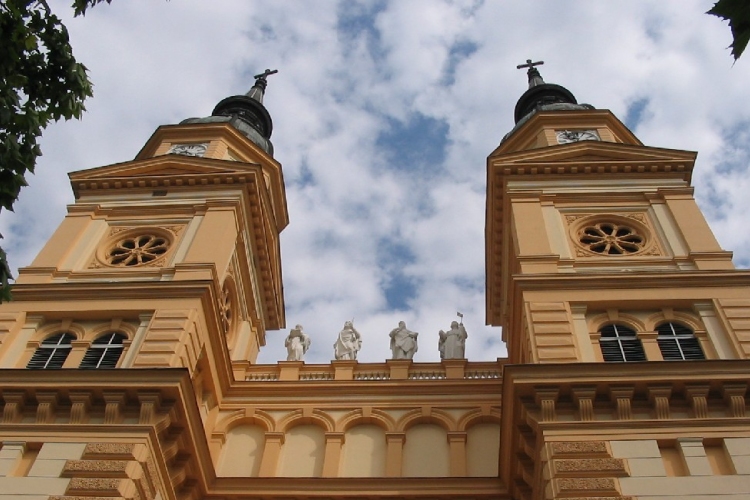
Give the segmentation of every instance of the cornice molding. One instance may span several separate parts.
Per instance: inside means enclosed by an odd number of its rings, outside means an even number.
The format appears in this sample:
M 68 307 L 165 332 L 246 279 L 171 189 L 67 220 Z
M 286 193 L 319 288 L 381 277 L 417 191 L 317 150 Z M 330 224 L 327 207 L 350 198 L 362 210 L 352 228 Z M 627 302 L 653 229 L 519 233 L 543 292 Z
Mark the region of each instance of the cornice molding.
M 605 290 L 609 289 L 670 288 L 707 287 L 716 288 L 736 286 L 740 287 L 750 286 L 750 270 L 739 269 L 731 270 L 680 270 L 670 271 L 662 269 L 651 271 L 640 269 L 627 272 L 623 272 L 616 268 L 609 272 L 598 269 L 596 273 L 564 273 L 525 275 L 515 275 L 511 278 L 514 288 L 518 291 L 549 289 L 553 282 L 555 289 L 584 290 Z M 617 261 L 621 265 L 627 265 L 627 261 Z M 725 253 L 719 253 L 718 257 L 725 257 Z
M 272 500 L 281 499 L 328 499 L 332 497 L 371 498 L 378 498 L 455 499 L 467 500 L 478 499 L 511 500 L 507 487 L 497 478 L 443 478 L 389 477 L 387 478 L 294 478 L 293 483 L 287 478 L 217 478 L 212 493 L 230 498 L 246 496 L 248 487 L 259 497 Z M 388 488 L 383 489 L 385 480 Z
M 68 281 L 39 284 L 23 283 L 15 285 L 13 289 L 15 301 L 39 302 L 46 301 L 86 301 L 115 299 L 150 300 L 157 298 L 162 300 L 166 297 L 173 299 L 200 298 L 205 296 L 213 287 L 214 279 L 181 281 L 124 280 L 115 282 L 85 281 L 75 282 Z M 79 310 L 89 310 L 86 305 L 82 303 Z M 213 266 L 202 266 L 201 269 L 211 269 L 213 274 Z M 111 316 L 112 311 L 101 311 Z M 132 307 L 125 307 L 122 309 L 132 309 Z M 118 277 L 123 277 L 117 272 Z M 149 274 L 159 274 L 155 272 Z

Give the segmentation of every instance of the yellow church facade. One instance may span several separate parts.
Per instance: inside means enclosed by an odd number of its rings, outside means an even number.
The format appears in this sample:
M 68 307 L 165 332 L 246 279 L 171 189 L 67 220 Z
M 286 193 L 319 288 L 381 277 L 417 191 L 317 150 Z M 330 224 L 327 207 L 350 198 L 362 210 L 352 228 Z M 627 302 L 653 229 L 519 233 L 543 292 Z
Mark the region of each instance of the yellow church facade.
M 500 327 L 510 355 L 493 363 L 449 358 L 434 364 L 395 358 L 378 364 L 339 359 L 323 365 L 288 360 L 271 366 L 255 363 L 268 331 L 286 327 L 278 234 L 289 224 L 282 167 L 273 157 L 271 118 L 262 103 L 268 72 L 260 75 L 248 95 L 225 98 L 209 116 L 159 128 L 132 161 L 69 174 L 76 199 L 63 222 L 30 266 L 20 271 L 13 302 L 0 306 L 0 499 L 146 499 L 195 500 L 377 498 L 548 500 L 554 499 L 739 500 L 750 496 L 750 417 L 747 413 L 750 339 L 750 272 L 733 268 L 730 254 L 719 247 L 694 199 L 690 181 L 695 153 L 644 146 L 611 112 L 578 104 L 567 88 L 545 83 L 534 66 L 529 68 L 530 87 L 516 106 L 516 126 L 488 157 L 486 243 L 487 323 Z

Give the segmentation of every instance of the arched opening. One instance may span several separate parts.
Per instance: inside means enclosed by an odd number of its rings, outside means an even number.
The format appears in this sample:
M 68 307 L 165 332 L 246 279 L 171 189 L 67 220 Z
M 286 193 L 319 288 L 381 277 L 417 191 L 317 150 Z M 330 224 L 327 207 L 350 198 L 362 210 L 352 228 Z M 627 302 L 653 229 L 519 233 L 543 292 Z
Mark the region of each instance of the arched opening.
M 436 424 L 417 424 L 407 430 L 403 450 L 402 475 L 406 477 L 450 477 L 450 453 L 446 430 Z
M 610 324 L 600 328 L 600 345 L 604 361 L 611 362 L 636 361 L 646 361 L 646 356 L 641 341 L 637 336 L 635 330 L 626 326 L 618 324 Z
M 661 351 L 664 360 L 700 360 L 705 359 L 705 355 L 701 347 L 700 342 L 695 335 L 692 329 L 682 324 L 671 322 L 665 322 L 656 327 L 657 334 L 657 342 Z
M 325 448 L 325 435 L 323 429 L 314 425 L 298 425 L 286 432 L 279 469 L 279 476 L 286 477 L 320 477 L 322 473 Z
M 123 351 L 123 343 L 127 337 L 123 333 L 112 332 L 101 336 L 94 340 L 85 354 L 79 368 L 86 369 L 115 368 Z
M 471 426 L 467 431 L 467 444 L 466 448 L 467 458 L 467 475 L 471 477 L 494 477 L 498 476 L 499 468 L 500 426 L 496 423 L 481 423 Z
M 223 446 L 217 469 L 217 475 L 225 477 L 257 477 L 265 445 L 265 432 L 259 425 L 237 425 L 226 433 L 226 440 Z
M 345 439 L 340 470 L 340 477 L 385 477 L 386 447 L 385 431 L 376 425 L 364 424 L 354 426 L 345 432 Z
M 71 351 L 71 342 L 77 338 L 70 332 L 64 332 L 53 335 L 43 340 L 33 355 L 27 366 L 28 369 L 57 369 L 62 368 L 67 358 Z

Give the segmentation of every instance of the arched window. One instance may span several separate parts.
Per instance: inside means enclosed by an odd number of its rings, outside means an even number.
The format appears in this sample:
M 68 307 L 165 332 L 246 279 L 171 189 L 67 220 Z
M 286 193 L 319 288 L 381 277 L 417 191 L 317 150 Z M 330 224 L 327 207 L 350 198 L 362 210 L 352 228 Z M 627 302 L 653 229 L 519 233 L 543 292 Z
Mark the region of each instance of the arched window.
M 667 322 L 657 326 L 657 341 L 661 351 L 664 360 L 692 360 L 705 359 L 705 356 L 700 345 L 700 341 L 696 338 L 693 331 L 689 328 L 683 325 L 671 322 Z
M 600 332 L 600 346 L 604 360 L 608 362 L 627 361 L 646 361 L 646 356 L 641 341 L 637 336 L 634 330 L 626 326 L 614 324 L 603 326 Z
M 35 352 L 28 364 L 26 368 L 33 369 L 58 369 L 62 367 L 71 350 L 71 343 L 76 337 L 71 333 L 58 333 L 42 341 L 39 347 Z
M 83 369 L 115 368 L 123 350 L 123 342 L 126 338 L 124 334 L 112 332 L 101 336 L 94 341 L 86 352 L 80 366 Z

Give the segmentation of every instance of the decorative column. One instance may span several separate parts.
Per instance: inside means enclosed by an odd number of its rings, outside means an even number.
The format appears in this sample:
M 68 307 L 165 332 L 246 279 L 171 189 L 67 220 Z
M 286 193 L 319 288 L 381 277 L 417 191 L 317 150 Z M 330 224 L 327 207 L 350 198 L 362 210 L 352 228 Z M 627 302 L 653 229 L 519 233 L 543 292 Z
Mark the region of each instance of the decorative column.
M 106 404 L 105 409 L 104 424 L 113 424 L 120 423 L 123 405 L 124 405 L 126 396 L 124 392 L 118 391 L 104 391 L 103 396 Z
M 637 337 L 641 339 L 646 358 L 649 361 L 663 361 L 663 356 L 657 341 L 658 332 L 639 332 Z
M 648 388 L 648 396 L 654 407 L 654 412 L 657 419 L 665 420 L 670 418 L 670 399 L 672 391 L 671 385 L 666 385 L 662 386 L 654 386 Z
M 395 432 L 387 432 L 386 435 L 387 446 L 386 457 L 386 477 L 401 477 L 402 473 L 402 467 L 403 445 L 405 441 L 405 433 Z
M 324 477 L 338 477 L 341 457 L 342 446 L 344 442 L 344 433 L 330 432 L 325 434 L 326 441 L 325 452 L 322 475 Z
M 738 383 L 734 384 L 724 384 L 723 389 L 723 395 L 728 404 L 729 404 L 730 416 L 736 418 L 741 418 L 745 417 L 746 413 L 745 409 L 746 405 L 746 401 L 745 394 L 747 393 L 748 385 L 747 383 Z
M 275 477 L 277 472 L 281 448 L 284 442 L 284 433 L 273 432 L 265 434 L 265 445 L 259 471 L 259 477 Z
M 71 348 L 70 353 L 63 364 L 63 368 L 79 368 L 86 352 L 92 343 L 86 340 L 73 340 L 71 343 Z
M 694 418 L 700 418 L 698 419 L 708 418 L 708 410 L 707 399 L 709 391 L 709 384 L 701 384 L 699 385 L 689 385 L 685 390 L 688 400 L 692 406 Z
M 70 420 L 70 424 L 82 424 L 88 422 L 88 412 L 91 405 L 92 394 L 88 391 L 77 391 L 70 393 L 69 397 L 71 401 Z
M 58 398 L 58 393 L 55 391 L 37 391 L 36 395 L 37 403 L 36 423 L 40 424 L 51 423 L 55 421 L 55 413 L 57 408 Z
M 157 392 L 146 392 L 137 394 L 141 405 L 140 407 L 139 424 L 150 424 L 154 423 L 155 418 L 160 406 L 161 400 L 161 394 Z
M 579 419 L 582 421 L 593 421 L 594 419 L 593 402 L 596 396 L 596 387 L 594 386 L 586 387 L 574 387 L 572 390 L 573 397 L 578 407 Z
M 7 390 L 3 392 L 2 396 L 5 403 L 3 410 L 3 418 L 2 422 L 6 424 L 18 422 L 21 418 L 25 401 L 25 391 L 13 391 Z
M 544 422 L 548 422 L 556 420 L 556 411 L 555 406 L 559 393 L 559 389 L 555 388 L 537 388 L 535 394 L 536 404 L 541 408 L 541 420 Z
M 616 418 L 619 420 L 632 420 L 632 412 L 631 403 L 634 392 L 634 387 L 612 387 L 610 390 L 610 398 L 616 402 Z
M 447 438 L 449 443 L 450 457 L 450 477 L 466 477 L 467 473 L 466 445 L 467 439 L 467 432 L 449 432 Z
M 219 461 L 221 456 L 221 452 L 223 447 L 226 442 L 226 432 L 215 432 L 211 434 L 211 438 L 208 442 L 209 450 L 210 455 L 215 466 L 218 466 Z

